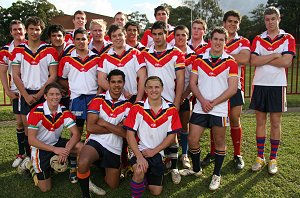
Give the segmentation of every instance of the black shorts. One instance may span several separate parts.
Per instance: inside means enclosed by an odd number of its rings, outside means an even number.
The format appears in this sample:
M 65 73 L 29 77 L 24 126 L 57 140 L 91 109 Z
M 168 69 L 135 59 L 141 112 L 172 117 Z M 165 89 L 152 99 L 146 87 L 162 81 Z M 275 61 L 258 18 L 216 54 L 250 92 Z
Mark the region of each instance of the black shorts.
M 222 127 L 229 126 L 229 117 L 222 117 L 209 114 L 204 114 L 192 113 L 190 120 L 190 123 L 201 126 L 202 127 L 207 128 L 211 128 L 214 126 Z
M 118 169 L 120 168 L 121 160 L 120 155 L 118 155 L 114 153 L 111 152 L 105 148 L 98 142 L 94 140 L 90 139 L 84 144 L 87 145 L 91 146 L 97 150 L 99 157 L 99 159 L 96 164 L 103 168 L 113 168 Z
M 51 157 L 55 155 L 55 153 L 38 149 L 34 147 L 32 147 L 31 154 L 31 158 L 33 167 L 37 175 L 38 180 L 45 180 L 49 178 L 50 176 L 51 170 L 50 161 Z M 65 147 L 68 141 L 67 139 L 60 138 L 56 144 L 52 146 L 59 147 Z
M 240 90 L 242 89 L 238 89 L 236 94 L 231 97 L 230 100 L 230 107 L 232 107 L 244 105 L 244 93 Z
M 42 103 L 46 100 L 45 99 L 43 96 L 35 103 L 31 105 L 28 105 L 23 96 L 21 96 L 21 107 L 20 114 L 25 115 L 27 115 L 30 111 L 32 109 L 38 104 Z M 38 90 L 30 90 L 26 89 L 27 93 L 31 95 L 32 94 L 36 94 L 40 91 Z
M 68 109 L 69 109 L 70 101 L 70 97 L 69 96 L 67 97 L 62 97 L 60 103 Z
M 20 107 L 21 103 L 21 102 L 20 98 L 17 98 L 12 100 L 13 113 L 16 114 L 20 114 L 21 105 Z
M 264 112 L 283 112 L 287 111 L 286 91 L 286 87 L 284 86 L 263 86 L 255 85 L 254 88 L 251 99 L 250 107 L 248 108 Z
M 190 100 L 187 98 L 185 98 L 183 102 L 180 106 L 180 110 L 178 111 L 183 112 L 190 111 Z
M 145 175 L 146 179 L 147 179 L 148 185 L 162 186 L 163 185 L 164 171 L 165 167 L 162 158 L 162 157 L 159 153 L 150 158 L 144 158 L 147 160 L 149 167 L 148 165 L 148 169 Z M 136 160 L 137 160 L 135 156 L 133 156 L 130 160 L 130 164 L 132 165 L 136 164 Z

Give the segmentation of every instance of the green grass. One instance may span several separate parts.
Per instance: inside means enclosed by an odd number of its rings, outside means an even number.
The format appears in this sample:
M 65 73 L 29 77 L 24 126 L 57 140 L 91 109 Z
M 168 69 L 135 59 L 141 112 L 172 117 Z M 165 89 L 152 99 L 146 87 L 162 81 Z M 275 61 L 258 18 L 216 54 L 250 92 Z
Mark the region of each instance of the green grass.
M 222 171 L 222 181 L 221 188 L 215 192 L 211 192 L 207 189 L 211 179 L 211 174 L 213 170 L 213 164 L 204 169 L 204 177 L 198 178 L 193 176 L 183 177 L 180 185 L 174 185 L 171 181 L 170 175 L 165 177 L 164 190 L 160 197 L 192 197 L 264 197 L 268 196 L 277 197 L 300 197 L 300 171 L 299 166 L 300 162 L 299 158 L 300 152 L 299 144 L 300 124 L 300 113 L 284 113 L 282 120 L 282 139 L 279 151 L 279 171 L 277 175 L 273 176 L 269 175 L 266 166 L 261 172 L 253 173 L 250 169 L 256 155 L 255 132 L 255 118 L 253 114 L 242 114 L 243 134 L 243 154 L 246 166 L 243 171 L 237 171 L 233 168 L 232 153 L 233 148 L 231 142 L 229 132 L 227 138 L 228 151 L 224 163 Z M 30 178 L 26 178 L 18 174 L 11 166 L 11 164 L 17 149 L 16 144 L 16 136 L 14 130 L 14 126 L 0 126 L 0 181 L 2 189 L 0 197 L 60 197 L 72 198 L 75 197 L 81 197 L 79 184 L 69 184 L 67 172 L 53 176 L 53 189 L 48 193 L 41 193 L 34 185 Z M 120 187 L 115 190 L 109 190 L 106 184 L 104 184 L 101 172 L 93 169 L 93 173 L 97 172 L 92 179 L 98 185 L 104 188 L 107 192 L 106 197 L 130 197 L 129 182 L 129 178 L 122 181 Z M 208 152 L 209 144 L 209 133 L 207 130 L 202 140 L 202 157 Z M 266 141 L 266 156 L 269 157 L 270 147 L 269 141 Z M 145 191 L 145 197 L 151 197 L 149 192 Z

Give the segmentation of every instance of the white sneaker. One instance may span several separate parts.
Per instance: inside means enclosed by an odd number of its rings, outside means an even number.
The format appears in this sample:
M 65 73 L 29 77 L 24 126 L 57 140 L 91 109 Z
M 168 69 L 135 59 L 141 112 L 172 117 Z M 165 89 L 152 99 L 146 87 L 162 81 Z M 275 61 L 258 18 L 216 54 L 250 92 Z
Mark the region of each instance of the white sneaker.
M 104 190 L 101 188 L 97 186 L 93 183 L 91 182 L 93 181 L 89 180 L 89 191 L 97 195 L 105 195 L 106 194 L 105 190 Z
M 179 173 L 178 169 L 172 169 L 171 171 L 171 175 L 173 183 L 175 184 L 179 184 L 181 180 L 181 175 Z
M 25 155 L 21 155 L 19 154 L 15 157 L 17 158 L 13 161 L 12 166 L 13 167 L 15 168 L 19 166 L 25 157 Z
M 196 175 L 194 176 L 198 177 L 202 176 L 202 170 L 200 167 L 200 171 L 196 172 L 192 171 L 194 170 L 190 168 L 191 169 L 183 169 L 179 171 L 179 172 L 181 176 Z
M 183 168 L 187 169 L 191 168 L 190 160 L 189 160 L 188 156 L 182 156 L 181 159 L 183 167 Z
M 268 166 L 268 172 L 271 174 L 276 174 L 278 172 L 278 168 L 276 159 L 273 159 L 269 161 Z
M 17 168 L 17 171 L 21 174 L 25 172 L 28 168 L 29 166 L 30 168 L 31 162 L 31 161 L 29 157 L 28 156 L 24 158 L 24 159 Z
M 253 165 L 252 166 L 252 171 L 258 171 L 262 169 L 265 164 L 265 158 L 263 158 L 257 157 Z
M 211 182 L 209 186 L 209 189 L 212 190 L 216 190 L 220 187 L 221 177 L 222 176 L 213 175 L 212 178 Z

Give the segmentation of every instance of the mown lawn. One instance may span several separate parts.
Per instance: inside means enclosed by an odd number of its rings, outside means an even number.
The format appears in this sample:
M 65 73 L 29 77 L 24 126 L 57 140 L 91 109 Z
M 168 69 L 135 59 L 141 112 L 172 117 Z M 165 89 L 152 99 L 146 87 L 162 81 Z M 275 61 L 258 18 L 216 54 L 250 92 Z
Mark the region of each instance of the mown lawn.
M 187 198 L 200 197 L 265 197 L 269 196 L 274 197 L 300 197 L 300 171 L 299 166 L 300 162 L 299 158 L 300 154 L 299 142 L 300 138 L 300 113 L 287 113 L 283 115 L 282 123 L 282 140 L 279 152 L 279 173 L 274 176 L 269 175 L 266 167 L 261 171 L 255 174 L 251 170 L 251 165 L 256 156 L 255 133 L 255 121 L 253 114 L 243 114 L 242 121 L 244 131 L 243 140 L 243 154 L 246 165 L 244 170 L 240 171 L 236 171 L 233 167 L 232 154 L 232 146 L 229 133 L 227 137 L 228 153 L 225 159 L 222 172 L 222 181 L 221 188 L 215 192 L 210 192 L 208 186 L 210 182 L 213 164 L 204 169 L 204 176 L 200 178 L 192 176 L 182 178 L 182 182 L 178 185 L 174 185 L 171 181 L 170 175 L 165 176 L 164 191 L 160 197 L 183 197 Z M 69 183 L 67 172 L 53 177 L 53 188 L 51 192 L 42 194 L 34 185 L 32 179 L 19 175 L 11 166 L 17 148 L 14 127 L 0 124 L 0 178 L 1 190 L 0 197 L 30 198 L 33 197 L 64 197 L 68 198 L 81 197 L 79 185 Z M 93 175 L 92 180 L 107 191 L 106 197 L 130 197 L 129 182 L 130 178 L 125 179 L 117 190 L 109 190 L 103 181 L 101 171 L 93 169 Z M 209 142 L 209 133 L 207 130 L 206 133 L 201 141 L 202 143 L 202 157 L 207 153 Z M 266 156 L 268 159 L 270 147 L 269 141 L 266 141 Z M 144 197 L 151 197 L 147 191 Z

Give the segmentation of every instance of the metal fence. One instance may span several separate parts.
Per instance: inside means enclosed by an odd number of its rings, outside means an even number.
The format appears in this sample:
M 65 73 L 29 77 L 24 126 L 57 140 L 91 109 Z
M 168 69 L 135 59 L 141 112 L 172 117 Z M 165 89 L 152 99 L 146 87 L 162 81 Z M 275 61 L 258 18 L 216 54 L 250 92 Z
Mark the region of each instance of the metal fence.
M 288 68 L 286 69 L 287 81 L 288 81 L 287 92 L 288 95 L 296 94 L 300 94 L 300 48 L 300 44 L 297 44 L 296 51 L 296 56 L 293 60 L 293 61 L 292 65 Z M 248 98 L 251 96 L 252 82 L 255 67 L 251 66 L 246 66 L 245 69 L 244 83 L 245 85 L 245 97 Z M 2 86 L 2 84 L 0 84 L 0 106 L 10 106 L 11 104 L 9 97 L 7 97 L 4 90 Z

